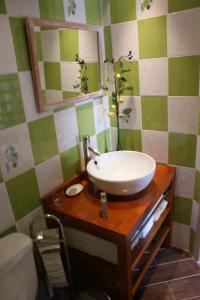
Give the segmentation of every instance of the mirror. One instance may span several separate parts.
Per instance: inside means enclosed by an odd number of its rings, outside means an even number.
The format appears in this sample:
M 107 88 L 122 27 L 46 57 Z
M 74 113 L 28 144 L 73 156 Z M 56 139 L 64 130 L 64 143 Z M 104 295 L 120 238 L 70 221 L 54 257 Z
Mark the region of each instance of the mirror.
M 97 26 L 74 23 L 63 22 L 59 22 L 51 20 L 37 19 L 28 18 L 26 21 L 29 47 L 31 59 L 34 88 L 36 100 L 36 107 L 38 112 L 42 112 L 64 106 L 76 102 L 103 95 L 102 69 L 103 65 L 101 39 L 101 27 Z

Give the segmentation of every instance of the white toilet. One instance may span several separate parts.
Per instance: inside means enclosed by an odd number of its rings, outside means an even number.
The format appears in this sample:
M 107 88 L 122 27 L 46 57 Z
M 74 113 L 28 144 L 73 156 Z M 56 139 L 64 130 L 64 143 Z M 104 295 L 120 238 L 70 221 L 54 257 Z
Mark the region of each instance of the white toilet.
M 35 300 L 37 292 L 37 286 L 38 284 L 35 264 L 33 254 L 32 240 L 26 235 L 21 233 L 12 233 L 0 239 L 0 298 L 3 300 Z

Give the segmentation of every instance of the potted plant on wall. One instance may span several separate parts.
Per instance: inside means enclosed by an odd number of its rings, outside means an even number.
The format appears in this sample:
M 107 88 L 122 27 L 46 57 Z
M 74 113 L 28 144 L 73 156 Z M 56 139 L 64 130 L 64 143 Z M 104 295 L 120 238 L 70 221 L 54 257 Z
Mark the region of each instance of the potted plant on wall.
M 128 83 L 126 78 L 124 77 L 125 73 L 130 72 L 130 69 L 126 68 L 125 69 L 124 62 L 127 61 L 131 61 L 133 58 L 132 51 L 129 51 L 128 55 L 124 56 L 122 56 L 115 61 L 112 57 L 112 60 L 107 58 L 103 61 L 107 64 L 111 65 L 113 72 L 113 78 L 107 78 L 106 82 L 103 87 L 103 89 L 107 91 L 112 90 L 112 103 L 110 107 L 109 116 L 111 118 L 115 116 L 116 117 L 117 135 L 117 151 L 122 150 L 121 140 L 120 135 L 120 124 L 123 122 L 128 122 L 130 118 L 130 115 L 132 111 L 132 108 L 127 107 L 122 110 L 120 108 L 120 103 L 124 103 L 125 99 L 122 96 L 124 92 L 124 91 L 128 91 L 133 92 L 133 86 Z

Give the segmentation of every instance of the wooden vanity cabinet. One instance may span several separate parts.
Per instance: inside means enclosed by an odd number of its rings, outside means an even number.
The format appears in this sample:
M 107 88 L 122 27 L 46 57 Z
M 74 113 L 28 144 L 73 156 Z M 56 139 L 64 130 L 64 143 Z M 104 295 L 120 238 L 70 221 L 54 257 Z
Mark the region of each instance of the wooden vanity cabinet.
M 114 196 L 108 196 L 108 219 L 103 219 L 99 217 L 99 193 L 92 183 L 88 181 L 86 174 L 79 175 L 64 183 L 43 198 L 43 203 L 44 211 L 55 215 L 60 218 L 64 226 L 67 226 L 93 235 L 116 244 L 117 248 L 118 264 L 111 263 L 99 257 L 85 253 L 77 249 L 69 247 L 70 257 L 72 265 L 72 270 L 75 275 L 83 279 L 91 282 L 96 286 L 105 290 L 111 295 L 112 299 L 123 300 L 128 300 L 133 299 L 136 292 L 141 283 L 144 276 L 161 246 L 170 247 L 171 243 L 172 219 L 172 214 L 174 187 L 175 168 L 169 166 L 157 165 L 155 176 L 149 186 L 139 194 L 125 198 Z M 135 232 L 137 231 L 157 202 L 161 195 L 165 195 L 168 204 L 158 221 L 156 221 L 147 236 L 139 241 L 135 248 L 131 251 L 131 239 Z M 80 182 L 84 185 L 84 190 L 78 195 L 74 197 L 68 197 L 63 192 L 67 186 Z M 58 193 L 62 193 L 62 201 L 60 205 L 55 206 L 54 203 L 55 198 Z M 142 267 L 140 271 L 133 272 L 142 261 Z M 151 249 L 144 261 L 144 254 L 151 245 Z

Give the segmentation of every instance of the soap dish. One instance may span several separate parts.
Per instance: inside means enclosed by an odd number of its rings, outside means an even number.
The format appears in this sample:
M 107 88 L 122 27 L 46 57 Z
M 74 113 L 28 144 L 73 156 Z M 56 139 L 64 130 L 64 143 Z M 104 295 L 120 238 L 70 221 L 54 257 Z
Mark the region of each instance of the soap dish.
M 82 184 L 75 184 L 73 185 L 72 185 L 66 189 L 65 193 L 66 195 L 71 197 L 74 196 L 78 195 L 83 189 L 84 188 Z

